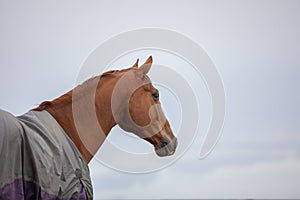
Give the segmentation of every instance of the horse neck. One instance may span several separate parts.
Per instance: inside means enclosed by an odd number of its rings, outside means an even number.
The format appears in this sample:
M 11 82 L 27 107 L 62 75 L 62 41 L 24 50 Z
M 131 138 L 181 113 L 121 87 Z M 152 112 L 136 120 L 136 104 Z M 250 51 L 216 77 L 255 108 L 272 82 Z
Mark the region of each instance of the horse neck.
M 111 109 L 111 99 L 112 91 L 115 81 L 111 79 L 97 77 L 91 79 L 51 102 L 47 102 L 46 110 L 53 116 L 73 142 L 88 164 L 104 141 L 109 132 L 116 123 L 113 117 Z

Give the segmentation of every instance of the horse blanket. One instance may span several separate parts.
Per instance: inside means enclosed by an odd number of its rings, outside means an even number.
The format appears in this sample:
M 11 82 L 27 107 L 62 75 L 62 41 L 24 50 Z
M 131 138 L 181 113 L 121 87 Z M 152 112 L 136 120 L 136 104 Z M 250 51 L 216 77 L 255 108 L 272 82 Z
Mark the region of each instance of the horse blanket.
M 32 200 L 39 199 L 56 199 L 61 200 L 92 199 L 92 186 L 88 166 L 80 153 L 74 144 L 54 118 L 46 111 L 30 111 L 22 116 L 16 117 L 0 109 L 0 200 L 13 199 L 11 200 L 28 199 Z

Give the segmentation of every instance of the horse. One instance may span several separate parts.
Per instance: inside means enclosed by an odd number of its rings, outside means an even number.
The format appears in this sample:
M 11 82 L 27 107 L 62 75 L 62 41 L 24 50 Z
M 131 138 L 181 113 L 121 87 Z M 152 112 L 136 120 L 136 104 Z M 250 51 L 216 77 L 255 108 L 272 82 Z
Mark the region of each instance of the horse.
M 148 75 L 147 75 L 152 65 L 152 56 L 150 56 L 143 65 L 138 66 L 139 58 L 131 67 L 120 70 L 111 70 L 89 79 L 66 93 L 51 101 L 45 101 L 22 116 L 16 117 L 5 111 L 0 110 L 0 161 L 0 199 L 93 199 L 93 194 L 89 171 L 88 164 L 102 144 L 112 128 L 117 125 L 122 129 L 132 133 L 153 145 L 155 153 L 161 157 L 174 155 L 177 145 L 177 139 L 173 133 L 169 122 L 163 112 L 159 98 L 159 92 L 153 85 Z

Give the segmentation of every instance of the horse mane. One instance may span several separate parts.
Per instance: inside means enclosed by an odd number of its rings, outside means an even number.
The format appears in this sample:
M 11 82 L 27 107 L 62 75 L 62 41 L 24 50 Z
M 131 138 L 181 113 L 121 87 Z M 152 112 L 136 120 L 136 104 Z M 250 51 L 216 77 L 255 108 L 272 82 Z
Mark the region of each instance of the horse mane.
M 106 72 L 104 72 L 104 73 L 100 75 L 100 79 L 103 77 L 113 77 L 118 74 L 124 72 L 126 72 L 130 70 L 135 69 L 131 67 L 130 68 L 119 70 L 110 70 Z
M 104 78 L 111 78 L 115 77 L 119 74 L 123 72 L 126 72 L 133 69 L 134 68 L 126 68 L 128 69 L 116 70 L 110 70 L 100 75 L 94 76 L 88 79 L 82 83 L 78 85 L 68 92 L 60 96 L 52 101 L 45 101 L 40 104 L 39 105 L 39 106 L 31 110 L 40 111 L 44 110 L 50 107 L 53 103 L 54 102 L 64 102 L 64 103 L 73 101 L 72 100 L 72 96 L 74 88 L 79 89 L 83 92 L 88 91 L 90 87 L 94 84 L 99 82 Z

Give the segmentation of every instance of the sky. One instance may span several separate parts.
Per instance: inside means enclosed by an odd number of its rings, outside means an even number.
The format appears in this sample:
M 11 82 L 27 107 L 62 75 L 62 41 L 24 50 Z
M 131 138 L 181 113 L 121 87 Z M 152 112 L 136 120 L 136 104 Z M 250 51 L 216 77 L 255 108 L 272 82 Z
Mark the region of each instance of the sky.
M 300 62 L 299 58 L 300 48 L 300 1 L 176 1 L 100 1 L 12 1 L 0 0 L 0 108 L 17 115 L 23 114 L 43 101 L 55 98 L 76 86 L 76 80 L 83 64 L 93 50 L 111 37 L 130 30 L 151 27 L 173 30 L 190 38 L 204 49 L 215 64 L 222 78 L 226 95 L 226 116 L 221 137 L 213 151 L 204 159 L 198 159 L 198 155 L 209 120 L 211 105 L 201 78 L 193 86 L 203 88 L 202 100 L 199 108 L 204 121 L 201 121 L 200 130 L 191 146 L 179 159 L 162 169 L 149 173 L 132 174 L 114 170 L 95 159 L 89 164 L 94 188 L 94 199 L 129 198 L 286 198 L 300 198 L 300 192 L 297 186 L 300 185 L 300 96 L 298 87 L 300 83 Z M 128 134 L 124 134 L 119 128 L 115 127 L 107 140 L 129 151 L 153 152 L 151 145 Z M 143 63 L 149 53 L 153 54 L 156 64 L 178 65 L 175 57 L 158 52 L 143 52 L 124 56 L 109 67 L 127 67 L 134 63 L 137 55 Z M 180 111 L 178 104 L 167 102 L 175 96 L 169 91 L 160 86 L 163 106 L 168 117 L 175 130 L 179 129 Z M 104 148 L 99 150 L 96 158 L 110 154 Z

